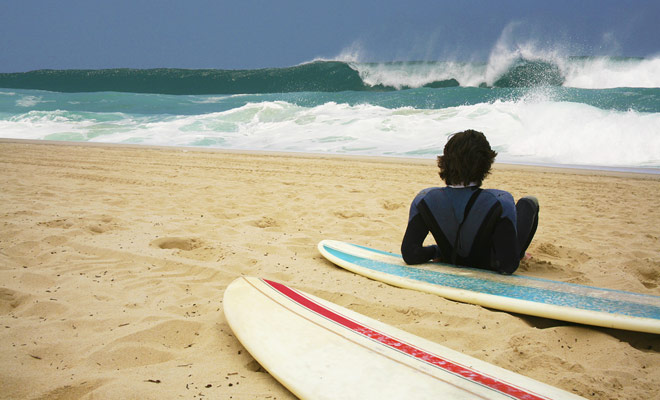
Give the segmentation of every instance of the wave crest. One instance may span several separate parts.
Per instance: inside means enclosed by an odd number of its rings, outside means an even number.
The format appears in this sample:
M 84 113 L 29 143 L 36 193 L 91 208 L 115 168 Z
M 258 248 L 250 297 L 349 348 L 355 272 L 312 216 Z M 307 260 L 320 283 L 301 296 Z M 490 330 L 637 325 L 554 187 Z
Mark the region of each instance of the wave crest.
M 290 93 L 297 92 L 391 91 L 422 87 L 439 88 L 460 86 L 467 87 L 521 87 L 560 86 L 591 89 L 626 87 L 660 88 L 660 57 L 651 59 L 599 57 L 576 57 L 560 58 L 553 54 L 548 55 L 516 53 L 514 59 L 509 52 L 506 56 L 492 56 L 488 63 L 475 63 L 438 61 L 369 63 L 334 61 L 316 61 L 291 67 L 248 70 L 129 69 L 77 70 L 42 70 L 20 73 L 0 73 L 0 88 L 32 89 L 71 93 L 78 92 L 119 92 L 188 95 Z

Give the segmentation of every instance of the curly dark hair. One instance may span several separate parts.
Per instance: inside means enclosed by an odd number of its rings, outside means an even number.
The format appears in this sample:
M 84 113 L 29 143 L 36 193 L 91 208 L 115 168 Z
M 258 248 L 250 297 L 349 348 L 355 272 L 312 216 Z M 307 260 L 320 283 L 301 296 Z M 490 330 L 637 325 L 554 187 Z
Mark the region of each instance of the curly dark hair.
M 447 185 L 467 185 L 475 181 L 479 187 L 490 172 L 491 167 L 497 154 L 491 147 L 484 134 L 474 130 L 467 130 L 452 135 L 444 147 L 444 152 L 442 156 L 438 156 L 437 163 L 440 169 L 439 174 L 441 178 L 445 181 Z

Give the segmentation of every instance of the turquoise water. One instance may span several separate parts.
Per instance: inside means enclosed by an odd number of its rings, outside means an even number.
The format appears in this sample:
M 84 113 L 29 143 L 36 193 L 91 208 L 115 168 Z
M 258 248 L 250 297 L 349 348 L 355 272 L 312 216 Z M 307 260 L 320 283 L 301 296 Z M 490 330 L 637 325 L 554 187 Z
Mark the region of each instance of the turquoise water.
M 0 136 L 11 138 L 145 144 L 408 157 L 432 157 L 441 153 L 449 134 L 469 128 L 483 131 L 499 153 L 498 162 L 565 164 L 604 167 L 660 168 L 660 59 L 570 57 L 562 59 L 510 59 L 505 62 L 469 63 L 435 61 L 420 62 L 363 63 L 335 61 L 317 61 L 287 68 L 236 71 L 163 69 L 147 70 L 116 69 L 108 70 L 49 70 L 0 75 Z

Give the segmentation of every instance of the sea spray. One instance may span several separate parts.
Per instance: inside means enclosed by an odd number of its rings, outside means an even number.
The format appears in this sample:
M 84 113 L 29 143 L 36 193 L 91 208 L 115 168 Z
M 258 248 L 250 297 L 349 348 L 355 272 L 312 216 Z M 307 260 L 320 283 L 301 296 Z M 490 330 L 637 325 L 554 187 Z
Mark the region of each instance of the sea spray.
M 569 87 L 590 89 L 599 88 L 615 88 L 619 87 L 644 88 L 660 88 L 660 56 L 651 59 L 598 57 L 572 57 L 569 62 L 565 63 L 563 73 L 566 78 L 564 85 Z

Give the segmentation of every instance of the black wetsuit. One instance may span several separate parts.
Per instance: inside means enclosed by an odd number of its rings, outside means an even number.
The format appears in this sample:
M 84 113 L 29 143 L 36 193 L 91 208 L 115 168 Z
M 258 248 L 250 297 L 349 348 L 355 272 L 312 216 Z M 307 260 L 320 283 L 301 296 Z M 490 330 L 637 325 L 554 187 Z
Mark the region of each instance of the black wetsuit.
M 445 187 L 425 189 L 416 196 L 411 205 L 408 225 L 402 242 L 401 251 L 405 262 L 409 264 L 419 264 L 434 259 L 449 263 L 492 270 L 505 274 L 511 274 L 518 268 L 519 263 L 531 241 L 538 224 L 538 202 L 533 197 L 524 197 L 515 204 L 512 196 L 508 192 L 492 189 L 482 189 L 475 187 Z M 437 245 L 423 247 L 423 243 L 429 232 L 433 235 Z

